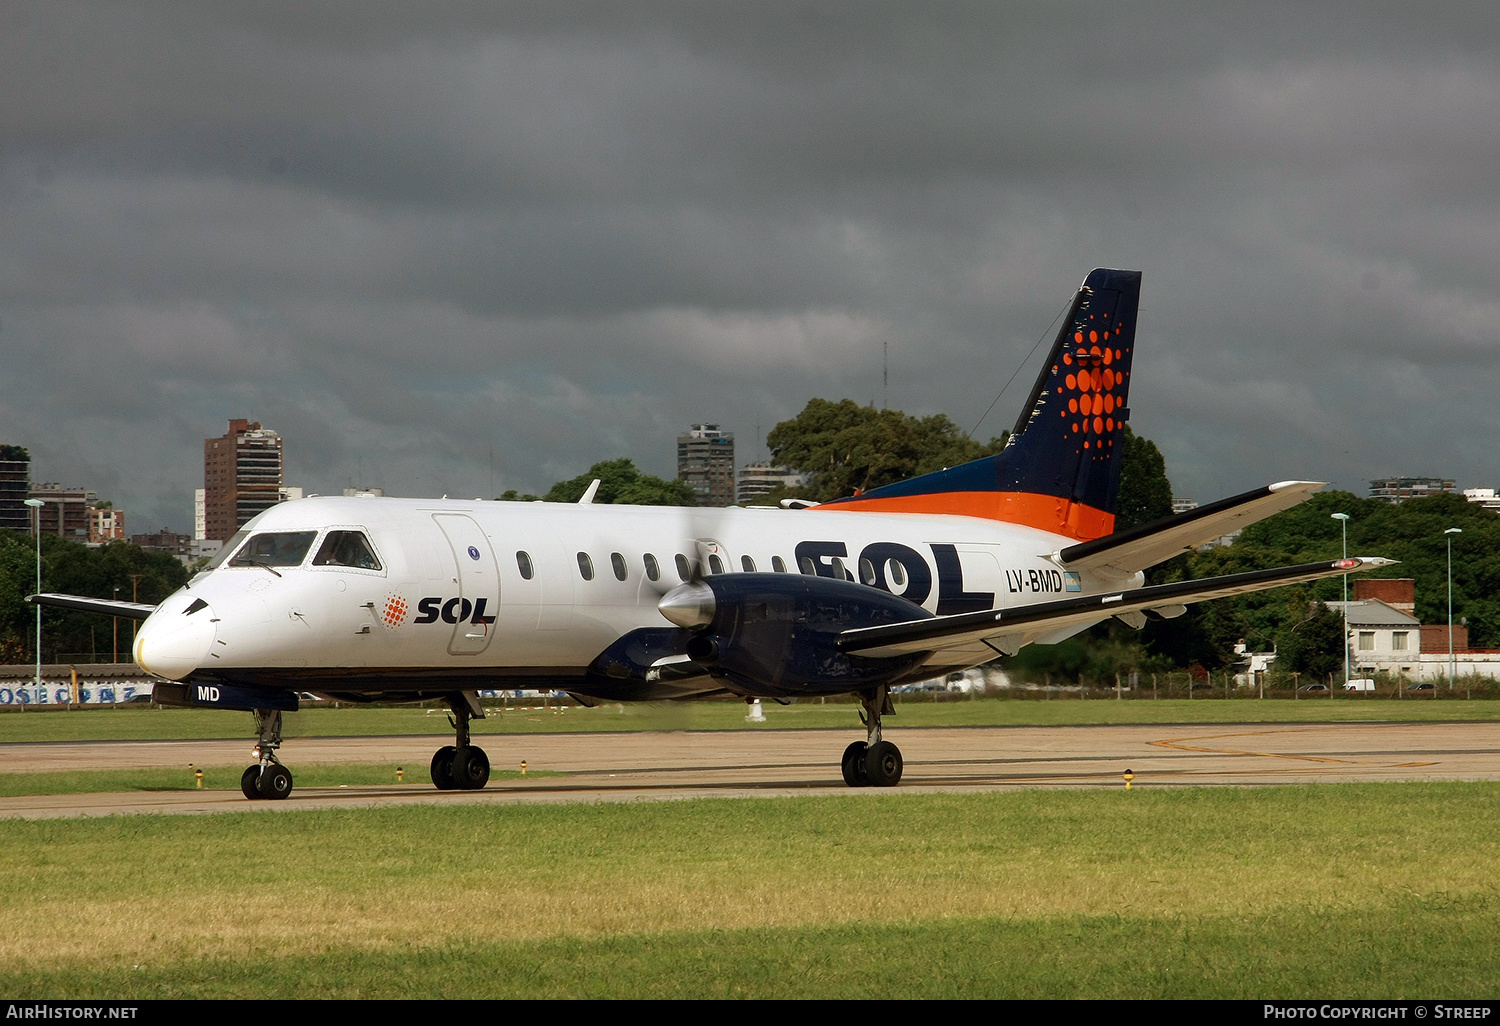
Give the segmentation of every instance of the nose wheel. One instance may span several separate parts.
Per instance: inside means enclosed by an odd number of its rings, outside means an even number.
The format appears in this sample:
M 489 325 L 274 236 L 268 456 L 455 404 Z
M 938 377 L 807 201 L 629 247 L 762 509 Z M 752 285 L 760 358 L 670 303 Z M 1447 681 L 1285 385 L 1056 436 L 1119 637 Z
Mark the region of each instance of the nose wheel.
M 465 692 L 449 697 L 448 702 L 452 711 L 450 722 L 455 729 L 457 744 L 442 747 L 434 755 L 430 767 L 433 784 L 440 790 L 479 790 L 487 784 L 490 773 L 490 762 L 484 750 L 470 743 L 470 718 L 483 718 L 483 711 L 476 692 Z
M 281 743 L 281 712 L 277 710 L 254 710 L 259 740 L 254 753 L 260 761 L 246 768 L 241 777 L 241 789 L 246 798 L 252 800 L 268 799 L 279 800 L 288 797 L 293 787 L 292 773 L 276 758 L 275 752 Z
M 871 786 L 894 787 L 900 782 L 905 762 L 896 744 L 881 739 L 881 722 L 883 714 L 894 712 L 886 686 L 881 686 L 873 691 L 861 694 L 861 717 L 867 727 L 868 741 L 851 743 L 844 751 L 841 762 L 842 776 L 847 785 L 853 787 Z

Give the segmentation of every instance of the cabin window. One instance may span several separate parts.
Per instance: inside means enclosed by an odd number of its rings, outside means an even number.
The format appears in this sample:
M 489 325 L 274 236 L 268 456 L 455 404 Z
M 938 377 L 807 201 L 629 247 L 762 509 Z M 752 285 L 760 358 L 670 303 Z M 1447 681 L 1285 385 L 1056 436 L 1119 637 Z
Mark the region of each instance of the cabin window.
M 786 573 L 787 569 L 785 561 L 778 555 L 772 557 L 772 568 L 775 573 Z
M 867 558 L 861 558 L 859 561 L 859 571 L 860 581 L 866 585 L 871 586 L 875 586 L 876 582 L 875 570 L 871 561 Z
M 725 568 L 722 559 L 714 553 L 709 554 L 709 562 L 710 572 L 714 574 L 719 574 L 724 573 Z
M 675 563 L 678 575 L 683 582 L 689 581 L 691 577 L 690 567 L 687 559 L 683 554 L 679 553 L 675 557 Z
M 364 535 L 357 531 L 330 531 L 326 537 L 313 561 L 313 565 L 343 567 L 378 571 L 382 568 Z
M 812 576 L 816 576 L 816 567 L 811 557 L 805 555 L 798 558 L 798 564 L 802 574 Z
M 625 581 L 627 577 L 627 569 L 625 560 L 622 554 L 617 551 L 611 554 L 611 562 L 615 577 L 620 581 Z
M 301 565 L 316 535 L 315 531 L 300 532 L 280 532 L 255 534 L 229 561 L 229 565 L 234 567 L 255 566 L 287 567 Z
M 1374 632 L 1358 631 L 1358 650 L 1363 651 L 1370 651 L 1374 649 Z
M 742 568 L 745 572 L 752 573 L 756 572 L 756 565 L 752 557 L 748 555 L 742 555 L 741 561 Z
M 894 558 L 887 561 L 885 568 L 888 582 L 895 588 L 904 589 L 906 582 L 906 576 L 903 563 Z
M 850 579 L 851 575 L 849 575 L 841 558 L 836 556 L 831 558 L 830 562 L 834 573 L 833 575 L 835 579 L 842 580 Z
M 659 580 L 660 576 L 660 570 L 658 562 L 655 556 L 650 553 L 645 553 L 643 559 L 644 567 L 647 578 L 654 582 Z
M 1392 649 L 1395 651 L 1408 651 L 1408 640 L 1409 632 L 1402 631 L 1392 632 Z
M 516 553 L 516 559 L 520 576 L 525 580 L 532 580 L 534 573 L 534 568 L 531 558 L 527 552 L 518 550 Z
M 594 576 L 594 570 L 591 558 L 586 552 L 581 551 L 577 553 L 577 560 L 581 576 L 586 581 L 591 581 Z

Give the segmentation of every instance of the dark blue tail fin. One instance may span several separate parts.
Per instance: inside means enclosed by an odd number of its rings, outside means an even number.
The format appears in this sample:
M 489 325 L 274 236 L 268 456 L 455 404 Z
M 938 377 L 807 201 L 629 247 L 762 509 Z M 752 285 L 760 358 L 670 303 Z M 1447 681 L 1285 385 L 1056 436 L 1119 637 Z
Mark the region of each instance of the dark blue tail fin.
M 1141 278 L 1136 271 L 1096 269 L 1089 274 L 1078 292 L 1041 373 L 1002 453 L 821 505 L 818 509 L 961 514 L 1026 525 L 1086 541 L 1113 533 L 1134 344 Z

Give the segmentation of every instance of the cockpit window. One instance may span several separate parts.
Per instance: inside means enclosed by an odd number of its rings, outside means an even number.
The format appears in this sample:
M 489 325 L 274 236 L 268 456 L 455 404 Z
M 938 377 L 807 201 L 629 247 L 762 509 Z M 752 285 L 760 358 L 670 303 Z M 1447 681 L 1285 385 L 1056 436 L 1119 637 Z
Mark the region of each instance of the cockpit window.
M 205 567 L 204 572 L 216 569 L 235 553 L 248 535 L 246 531 L 239 531 L 230 538 L 213 557 Z
M 300 566 L 317 534 L 313 531 L 301 532 L 272 532 L 255 534 L 233 556 L 227 563 L 232 567 L 264 566 L 279 567 Z
M 364 535 L 357 531 L 336 531 L 329 532 L 313 561 L 314 566 L 326 566 L 347 567 L 369 570 L 380 570 L 381 566 Z

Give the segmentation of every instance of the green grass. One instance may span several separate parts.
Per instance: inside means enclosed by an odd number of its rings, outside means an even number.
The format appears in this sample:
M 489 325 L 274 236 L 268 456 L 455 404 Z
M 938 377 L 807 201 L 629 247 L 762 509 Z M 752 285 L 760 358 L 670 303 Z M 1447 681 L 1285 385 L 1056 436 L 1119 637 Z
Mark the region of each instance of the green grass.
M 934 726 L 1070 725 L 1076 724 L 1397 721 L 1500 721 L 1500 701 L 1426 698 L 1396 700 L 1358 696 L 1321 697 L 1300 699 L 1133 699 L 1120 701 L 1097 691 L 1087 700 L 1072 694 L 1050 700 L 997 698 L 936 701 L 915 697 L 897 701 L 891 728 Z M 765 725 L 748 725 L 742 702 L 715 702 L 615 704 L 588 709 L 570 705 L 564 711 L 502 710 L 472 724 L 475 735 L 636 730 L 845 729 L 859 722 L 852 701 L 801 702 L 788 706 L 765 703 Z M 253 736 L 251 714 L 196 709 L 155 709 L 139 708 L 0 712 L 0 742 L 246 738 Z M 419 707 L 307 708 L 284 716 L 284 737 L 452 735 L 445 710 Z
M 142 791 L 147 792 L 185 792 L 199 789 L 194 771 L 185 767 L 168 769 L 158 768 L 32 772 L 0 772 L 0 797 Z M 396 763 L 376 765 L 340 764 L 298 764 L 294 783 L 299 788 L 397 784 Z M 240 778 L 245 766 L 203 767 L 202 789 L 238 791 Z M 405 766 L 404 784 L 430 788 L 427 764 Z M 519 779 L 520 771 L 491 769 L 490 780 Z M 565 776 L 557 771 L 531 770 L 529 776 Z
M 107 819 L 0 822 L 0 992 L 15 997 L 988 997 L 1495 998 L 1500 995 L 1499 784 L 1427 783 L 951 795 L 882 795 L 581 805 L 387 807 L 367 810 L 248 812 L 202 817 L 114 817 Z

